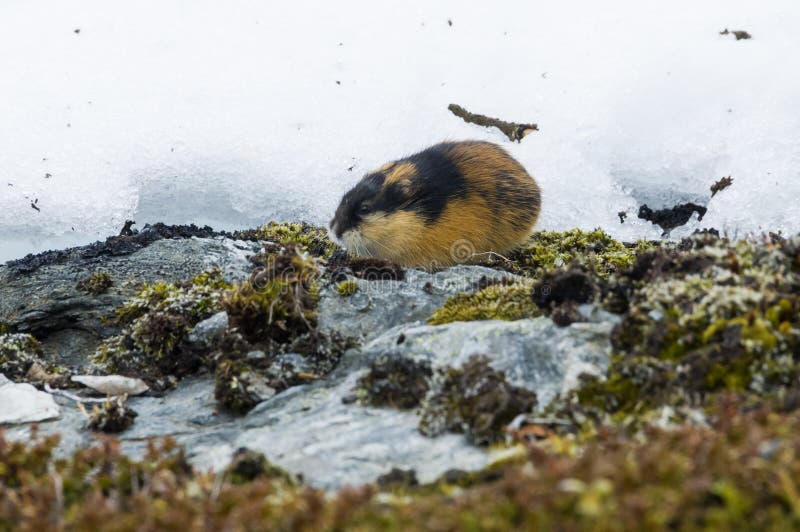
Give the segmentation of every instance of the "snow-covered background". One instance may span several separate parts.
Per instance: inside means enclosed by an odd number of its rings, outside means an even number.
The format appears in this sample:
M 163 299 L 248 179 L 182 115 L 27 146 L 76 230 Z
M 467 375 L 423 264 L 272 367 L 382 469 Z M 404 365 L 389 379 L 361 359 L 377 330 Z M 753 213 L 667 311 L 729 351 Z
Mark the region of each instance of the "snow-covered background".
M 269 219 L 300 219 L 325 224 L 344 190 L 370 168 L 445 139 L 479 138 L 503 143 L 536 176 L 545 192 L 540 228 L 603 227 L 617 236 L 657 238 L 661 230 L 634 217 L 640 202 L 657 208 L 692 199 L 707 203 L 709 185 L 722 176 L 733 175 L 734 185 L 711 200 L 706 218 L 673 232 L 676 237 L 700 226 L 715 227 L 735 237 L 765 230 L 800 231 L 800 7 L 798 0 L 618 1 L 392 1 L 281 2 L 142 0 L 133 3 L 104 0 L 2 0 L 0 12 L 0 261 L 47 248 L 83 243 L 117 233 L 125 220 L 207 223 L 217 228 L 251 226 Z M 539 123 L 540 131 L 513 145 L 498 132 L 466 124 L 446 110 L 451 101 L 472 111 L 513 121 Z M 750 31 L 751 41 L 718 34 L 725 28 Z M 622 226 L 616 214 L 624 209 L 631 215 Z

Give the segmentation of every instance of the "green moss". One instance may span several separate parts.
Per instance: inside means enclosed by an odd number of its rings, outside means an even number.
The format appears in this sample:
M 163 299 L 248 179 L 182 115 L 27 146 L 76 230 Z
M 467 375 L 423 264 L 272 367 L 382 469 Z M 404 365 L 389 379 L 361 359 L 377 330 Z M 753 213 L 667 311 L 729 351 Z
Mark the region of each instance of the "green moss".
M 649 248 L 651 244 L 640 242 L 633 247 L 628 247 L 611 237 L 602 230 L 587 231 L 574 229 L 563 232 L 541 231 L 536 233 L 509 257 L 521 272 L 535 276 L 552 269 L 567 266 L 576 261 L 580 266 L 591 269 L 601 277 L 606 277 L 614 272 L 632 265 L 637 253 Z
M 440 325 L 457 321 L 472 321 L 493 319 L 511 321 L 541 315 L 541 311 L 533 301 L 531 294 L 533 282 L 525 280 L 510 285 L 494 284 L 474 294 L 462 293 L 448 299 L 443 306 L 436 310 L 428 320 L 430 325 Z
M 285 223 L 271 222 L 255 232 L 256 239 L 273 242 L 284 245 L 299 245 L 304 250 L 317 257 L 329 258 L 338 247 L 335 243 L 331 241 L 325 228 L 303 223 Z
M 94 272 L 86 278 L 78 282 L 76 286 L 76 289 L 96 296 L 104 293 L 114 284 L 111 275 L 106 272 Z
M 339 283 L 336 288 L 339 295 L 343 297 L 348 297 L 354 294 L 358 291 L 359 287 L 357 282 L 353 280 L 347 280 Z

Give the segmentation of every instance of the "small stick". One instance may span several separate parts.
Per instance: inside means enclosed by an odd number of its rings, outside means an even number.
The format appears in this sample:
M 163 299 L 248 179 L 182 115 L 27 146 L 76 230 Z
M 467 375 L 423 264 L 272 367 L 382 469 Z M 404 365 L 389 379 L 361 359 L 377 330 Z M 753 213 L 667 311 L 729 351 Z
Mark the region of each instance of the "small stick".
M 451 104 L 447 107 L 452 113 L 467 122 L 486 127 L 496 127 L 508 137 L 512 141 L 520 142 L 521 139 L 533 131 L 538 131 L 538 126 L 535 124 L 522 124 L 504 121 L 483 115 L 471 113 L 462 107 L 456 104 Z

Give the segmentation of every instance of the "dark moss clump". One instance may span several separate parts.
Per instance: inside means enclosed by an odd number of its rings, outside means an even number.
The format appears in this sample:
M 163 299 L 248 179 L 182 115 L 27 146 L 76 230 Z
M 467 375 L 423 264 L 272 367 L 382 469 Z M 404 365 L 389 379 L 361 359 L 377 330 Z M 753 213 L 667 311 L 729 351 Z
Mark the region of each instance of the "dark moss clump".
M 436 310 L 428 320 L 430 325 L 440 325 L 457 321 L 470 321 L 494 319 L 512 321 L 541 315 L 541 311 L 534 301 L 531 296 L 532 284 L 528 279 L 511 284 L 499 283 L 490 284 L 474 294 L 465 293 L 459 294 L 448 299 L 443 306 Z
M 242 415 L 246 413 L 261 401 L 268 399 L 276 394 L 276 390 L 269 386 L 266 378 L 247 364 L 236 360 L 224 360 L 216 365 L 215 380 L 215 397 L 222 407 L 232 413 Z
M 433 374 L 430 364 L 426 361 L 418 361 L 407 357 L 383 356 L 376 359 L 371 363 L 369 371 L 359 379 L 356 388 L 356 393 L 362 403 L 373 406 L 387 406 L 402 409 L 410 409 L 419 406 L 429 389 L 429 381 Z
M 278 247 L 274 252 L 268 252 L 264 258 L 264 266 L 252 275 L 248 281 L 234 286 L 223 296 L 222 305 L 228 314 L 232 325 L 250 342 L 269 341 L 284 343 L 316 327 L 316 306 L 318 294 L 318 280 L 321 274 L 319 262 L 299 247 Z
M 235 453 L 229 466 L 225 469 L 224 477 L 234 485 L 240 485 L 252 482 L 258 479 L 278 479 L 286 483 L 287 486 L 293 486 L 297 483 L 294 476 L 282 469 L 270 463 L 263 454 L 246 448 L 240 448 Z
M 8 379 L 18 382 L 26 382 L 39 385 L 47 384 L 57 387 L 66 387 L 70 385 L 68 370 L 60 366 L 45 361 L 41 345 L 32 335 L 21 334 L 0 334 L 0 374 L 5 375 Z
M 557 325 L 565 326 L 582 319 L 577 306 L 595 301 L 602 290 L 601 286 L 606 285 L 605 281 L 578 268 L 572 268 L 567 270 L 554 270 L 544 274 L 540 281 L 534 285 L 532 292 L 532 298 L 536 305 L 548 314 Z
M 113 284 L 112 276 L 106 272 L 95 272 L 77 283 L 76 289 L 96 296 L 105 293 Z
M 348 275 L 369 281 L 401 281 L 405 279 L 405 271 L 401 266 L 386 260 L 374 258 L 351 257 L 346 254 L 341 254 L 333 257 L 328 263 L 328 267 L 331 272 L 331 279 L 335 282 L 345 281 Z
M 397 468 L 392 468 L 389 472 L 382 475 L 376 479 L 376 483 L 381 489 L 388 490 L 394 490 L 412 487 L 419 485 L 415 470 L 405 470 Z
M 421 407 L 420 431 L 427 436 L 435 436 L 448 431 L 452 432 L 465 433 L 470 441 L 480 445 L 491 443 L 503 438 L 505 426 L 519 414 L 528 411 L 536 405 L 536 394 L 526 389 L 511 385 L 506 381 L 504 372 L 492 370 L 488 358 L 482 356 L 473 356 L 460 368 L 447 368 L 440 371 Z
M 123 432 L 129 428 L 133 423 L 138 414 L 132 409 L 125 404 L 125 399 L 121 398 L 107 400 L 100 406 L 94 406 L 90 413 L 84 412 L 88 416 L 88 421 L 87 425 L 90 430 L 114 434 Z

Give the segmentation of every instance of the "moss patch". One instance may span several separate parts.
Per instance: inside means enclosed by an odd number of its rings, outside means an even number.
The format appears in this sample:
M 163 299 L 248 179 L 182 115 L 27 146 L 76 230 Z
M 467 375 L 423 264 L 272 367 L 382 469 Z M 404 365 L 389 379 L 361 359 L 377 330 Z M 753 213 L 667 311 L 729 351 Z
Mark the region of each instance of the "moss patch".
M 500 284 L 493 284 L 473 294 L 465 293 L 459 294 L 448 299 L 442 307 L 436 310 L 428 320 L 430 325 L 440 325 L 457 321 L 470 321 L 496 319 L 509 321 L 538 316 L 541 312 L 531 297 L 533 283 L 527 280 L 522 280 L 510 285 Z
M 338 283 L 336 288 L 339 295 L 343 297 L 348 297 L 354 294 L 358 291 L 359 287 L 357 282 L 353 280 L 346 280 Z
M 237 328 L 249 342 L 256 342 L 266 339 L 282 343 L 316 327 L 316 315 L 315 311 L 318 294 L 318 280 L 321 275 L 320 263 L 297 245 L 268 252 L 264 258 L 264 267 L 253 274 L 248 281 L 235 286 L 224 294 L 221 305 L 228 313 L 232 326 Z
M 117 310 L 115 321 L 124 327 L 121 333 L 106 340 L 98 348 L 93 359 L 104 371 L 142 378 L 153 388 L 162 389 L 170 385 L 170 377 L 180 377 L 198 370 L 203 362 L 202 358 L 186 346 L 184 340 L 193 326 L 222 309 L 221 301 L 223 292 L 230 287 L 224 280 L 220 270 L 216 269 L 201 274 L 188 281 L 173 283 L 161 282 L 143 286 L 134 297 Z
M 285 246 L 299 245 L 303 250 L 316 257 L 329 258 L 339 247 L 329 238 L 326 228 L 304 223 L 277 222 L 273 221 L 258 229 L 243 232 L 235 233 L 234 237 L 247 239 L 262 240 Z
M 495 260 L 492 265 L 525 275 L 536 277 L 549 270 L 574 265 L 594 272 L 601 277 L 608 277 L 611 273 L 630 266 L 635 260 L 637 252 L 650 246 L 650 244 L 643 242 L 628 246 L 612 238 L 602 230 L 586 231 L 575 229 L 562 232 L 546 231 L 535 232 L 528 241 L 510 254 L 506 260 Z
M 106 272 L 95 272 L 77 283 L 76 289 L 96 296 L 104 293 L 114 284 L 111 275 Z

